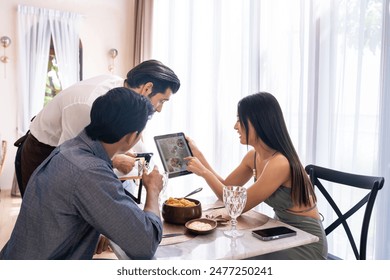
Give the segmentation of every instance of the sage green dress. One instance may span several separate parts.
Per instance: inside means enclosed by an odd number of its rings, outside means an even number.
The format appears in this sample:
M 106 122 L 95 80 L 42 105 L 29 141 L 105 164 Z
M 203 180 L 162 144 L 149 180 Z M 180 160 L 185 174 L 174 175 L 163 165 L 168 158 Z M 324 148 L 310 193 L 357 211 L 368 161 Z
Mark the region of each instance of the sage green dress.
M 313 218 L 294 214 L 295 213 L 285 211 L 293 206 L 290 193 L 291 189 L 283 186 L 277 189 L 269 198 L 265 200 L 265 203 L 274 208 L 275 216 L 274 218 L 295 227 L 319 237 L 319 241 L 317 242 L 289 249 L 252 258 L 250 259 L 278 259 L 289 260 L 287 259 L 296 260 L 317 260 L 326 259 L 328 250 L 326 237 L 323 226 L 321 221 Z

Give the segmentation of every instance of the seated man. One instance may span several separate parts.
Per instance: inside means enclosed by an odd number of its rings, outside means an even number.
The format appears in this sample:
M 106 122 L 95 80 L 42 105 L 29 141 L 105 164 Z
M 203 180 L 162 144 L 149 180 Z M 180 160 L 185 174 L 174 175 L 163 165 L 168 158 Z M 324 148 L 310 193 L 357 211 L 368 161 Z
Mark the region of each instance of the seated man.
M 131 259 L 149 259 L 153 257 L 162 237 L 162 226 L 157 198 L 162 188 L 162 177 L 156 168 L 148 175 L 142 177 L 147 192 L 144 210 L 140 209 L 130 197 L 125 194 L 122 184 L 113 171 L 111 158 L 116 154 L 129 150 L 140 138 L 148 120 L 152 116 L 154 109 L 148 98 L 136 93 L 129 89 L 122 87 L 112 89 L 94 101 L 90 114 L 91 122 L 78 136 L 65 142 L 56 148 L 38 168 L 29 181 L 18 218 L 10 238 L 0 253 L 0 259 L 92 259 L 100 234 L 104 235 L 122 248 Z

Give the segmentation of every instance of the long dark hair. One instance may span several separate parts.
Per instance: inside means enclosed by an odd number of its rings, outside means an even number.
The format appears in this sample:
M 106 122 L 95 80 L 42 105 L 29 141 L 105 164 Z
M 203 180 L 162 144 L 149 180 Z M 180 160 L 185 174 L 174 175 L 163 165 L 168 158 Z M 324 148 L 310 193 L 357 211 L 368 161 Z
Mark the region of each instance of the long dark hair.
M 290 138 L 284 119 L 282 111 L 278 102 L 272 94 L 265 92 L 260 92 L 255 94 L 244 97 L 238 104 L 238 114 L 241 125 L 245 128 L 246 134 L 246 139 L 248 139 L 248 121 L 250 121 L 254 128 L 258 137 L 269 147 L 279 152 L 285 156 L 289 162 L 292 182 L 291 191 L 292 201 L 296 204 L 306 206 L 310 206 L 310 195 L 316 201 L 313 187 L 307 175 Z

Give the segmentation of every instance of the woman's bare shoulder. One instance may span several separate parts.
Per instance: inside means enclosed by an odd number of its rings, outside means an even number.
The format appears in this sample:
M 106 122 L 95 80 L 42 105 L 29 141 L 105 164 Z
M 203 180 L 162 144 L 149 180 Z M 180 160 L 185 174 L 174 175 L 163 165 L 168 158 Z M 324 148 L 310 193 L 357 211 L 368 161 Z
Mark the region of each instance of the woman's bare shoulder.
M 284 165 L 288 165 L 289 168 L 289 164 L 290 165 L 288 160 L 287 157 L 282 154 L 282 153 L 279 152 L 275 154 L 275 156 L 269 161 L 273 161 L 278 164 Z
M 252 164 L 254 161 L 255 154 L 255 150 L 253 149 L 251 150 L 249 150 L 245 155 L 242 160 L 242 162 L 246 164 L 247 165 L 252 165 Z
M 288 160 L 283 154 L 279 153 L 278 153 L 273 157 L 271 158 L 267 164 L 267 169 L 272 172 L 276 172 L 281 175 L 283 174 L 287 177 L 290 173 L 290 164 Z

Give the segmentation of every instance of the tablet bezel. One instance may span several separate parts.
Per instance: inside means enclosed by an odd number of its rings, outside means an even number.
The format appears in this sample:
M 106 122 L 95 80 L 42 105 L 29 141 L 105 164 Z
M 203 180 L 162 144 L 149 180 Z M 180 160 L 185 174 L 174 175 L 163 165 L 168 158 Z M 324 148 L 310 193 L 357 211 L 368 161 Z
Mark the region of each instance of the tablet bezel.
M 192 174 L 192 172 L 186 170 L 186 162 L 182 159 L 188 156 L 193 156 L 192 152 L 190 148 L 183 132 L 177 132 L 179 133 L 174 133 L 163 135 L 155 136 L 154 139 L 161 160 L 165 171 L 168 172 L 168 178 L 172 178 L 184 175 Z M 185 153 L 184 155 L 180 154 L 177 158 L 179 158 L 181 163 L 185 163 L 183 167 L 181 167 L 179 171 L 175 171 L 169 170 L 169 166 L 167 160 L 172 158 L 171 153 L 167 151 L 161 147 L 162 141 L 166 142 L 169 141 L 174 141 L 175 137 L 176 138 L 182 139 L 184 144 L 183 149 Z M 173 144 L 172 148 L 175 146 Z

